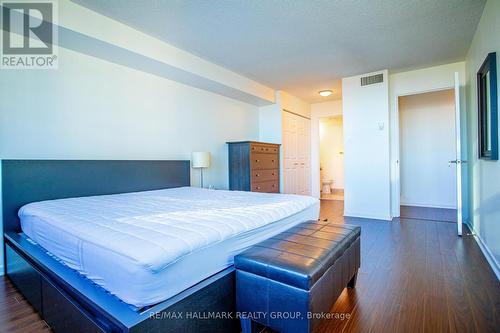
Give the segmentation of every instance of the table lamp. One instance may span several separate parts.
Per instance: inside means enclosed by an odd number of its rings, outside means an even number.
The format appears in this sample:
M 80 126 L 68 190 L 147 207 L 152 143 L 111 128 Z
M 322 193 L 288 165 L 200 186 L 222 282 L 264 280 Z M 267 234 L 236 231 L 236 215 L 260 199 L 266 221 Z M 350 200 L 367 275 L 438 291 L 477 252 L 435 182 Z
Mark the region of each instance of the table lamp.
M 193 152 L 192 155 L 192 167 L 195 168 L 200 168 L 201 170 L 201 188 L 205 187 L 204 186 L 203 181 L 203 170 L 204 168 L 208 168 L 210 165 L 210 152 Z

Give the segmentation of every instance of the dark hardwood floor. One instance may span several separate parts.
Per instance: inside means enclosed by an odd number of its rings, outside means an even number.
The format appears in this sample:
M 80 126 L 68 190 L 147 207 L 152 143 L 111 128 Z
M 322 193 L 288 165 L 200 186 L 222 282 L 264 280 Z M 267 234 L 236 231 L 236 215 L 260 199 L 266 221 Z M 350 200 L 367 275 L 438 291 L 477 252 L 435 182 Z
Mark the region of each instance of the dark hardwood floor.
M 443 222 L 449 222 L 456 223 L 457 219 L 457 210 L 455 209 L 433 208 L 423 207 L 409 206 L 405 206 L 403 204 L 400 208 L 400 214 L 401 218 L 412 219 L 429 220 L 433 220 Z
M 361 265 L 355 289 L 345 289 L 331 310 L 339 319 L 324 320 L 320 332 L 431 332 L 500 332 L 500 284 L 487 262 L 473 237 L 465 235 L 461 238 L 456 235 L 456 225 L 452 223 L 444 223 L 434 218 L 422 220 L 412 219 L 396 219 L 392 222 L 343 217 L 343 201 L 324 201 L 321 206 L 321 217 L 340 223 L 358 224 L 362 228 L 361 257 Z
M 46 324 L 33 309 L 21 294 L 17 292 L 16 288 L 12 285 L 10 281 L 3 276 L 0 280 L 0 332 L 8 332 L 31 333 L 42 332 L 47 333 L 51 331 Z
M 500 332 L 500 285 L 472 236 L 457 237 L 454 223 L 445 223 L 435 220 L 397 219 L 391 222 L 343 217 L 343 201 L 323 201 L 321 207 L 321 217 L 340 223 L 356 224 L 362 227 L 361 257 L 362 261 L 356 288 L 344 291 L 331 310 L 337 314 L 336 319 L 325 320 L 321 328 L 321 332 L 494 332 Z M 48 328 L 8 280 L 4 279 L 0 281 L 0 332 L 50 332 Z

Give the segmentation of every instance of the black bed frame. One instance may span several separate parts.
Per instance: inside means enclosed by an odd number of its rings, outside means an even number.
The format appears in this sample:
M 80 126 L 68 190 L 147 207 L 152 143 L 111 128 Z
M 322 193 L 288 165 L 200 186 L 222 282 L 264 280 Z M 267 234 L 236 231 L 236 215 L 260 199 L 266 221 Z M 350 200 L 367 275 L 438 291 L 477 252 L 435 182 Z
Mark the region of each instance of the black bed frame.
M 190 186 L 190 162 L 166 160 L 159 161 L 143 160 L 139 161 L 113 160 L 2 160 L 2 188 L 5 274 L 21 292 L 45 321 L 57 332 L 240 332 L 239 322 L 235 317 L 235 288 L 234 269 L 231 267 L 197 284 L 168 300 L 145 309 L 135 309 L 128 305 L 46 253 L 41 247 L 27 239 L 21 230 L 17 213 L 20 207 L 31 202 L 61 198 L 109 194 Z

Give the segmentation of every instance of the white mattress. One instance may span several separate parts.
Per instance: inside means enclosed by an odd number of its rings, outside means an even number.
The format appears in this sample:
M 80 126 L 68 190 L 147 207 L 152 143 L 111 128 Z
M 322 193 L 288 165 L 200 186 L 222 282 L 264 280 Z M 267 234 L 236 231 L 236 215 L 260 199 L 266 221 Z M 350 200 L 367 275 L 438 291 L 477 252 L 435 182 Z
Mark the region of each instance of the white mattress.
M 158 303 L 171 297 L 210 276 L 232 265 L 234 255 L 254 244 L 270 237 L 308 219 L 316 219 L 319 214 L 319 200 L 304 196 L 231 191 L 209 190 L 197 188 L 184 187 L 172 189 L 90 197 L 62 199 L 31 203 L 22 207 L 19 212 L 23 232 L 29 237 L 70 267 L 76 270 L 127 303 L 137 307 L 142 307 Z

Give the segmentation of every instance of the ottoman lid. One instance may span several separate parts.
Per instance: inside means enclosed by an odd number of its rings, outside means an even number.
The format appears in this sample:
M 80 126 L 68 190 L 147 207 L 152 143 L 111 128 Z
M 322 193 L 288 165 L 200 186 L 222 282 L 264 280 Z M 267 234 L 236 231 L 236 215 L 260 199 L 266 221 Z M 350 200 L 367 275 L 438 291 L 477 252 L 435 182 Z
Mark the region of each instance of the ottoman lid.
M 335 262 L 341 256 L 348 247 L 360 237 L 360 227 L 350 225 L 316 221 L 309 221 L 300 224 L 286 231 L 253 246 L 235 257 L 235 268 L 306 290 L 310 289 L 316 282 Z

